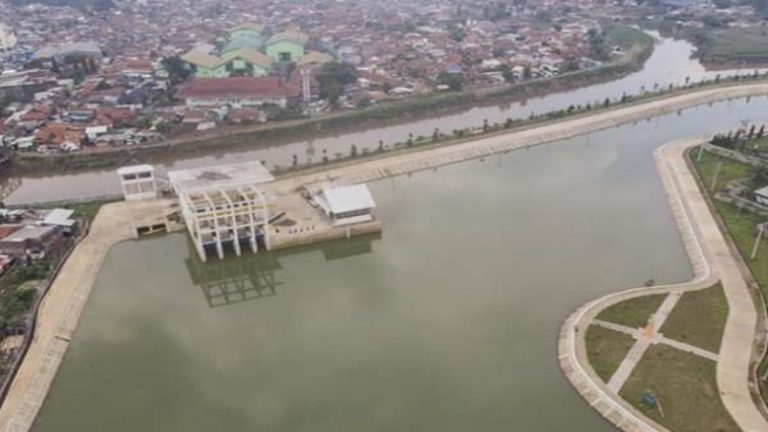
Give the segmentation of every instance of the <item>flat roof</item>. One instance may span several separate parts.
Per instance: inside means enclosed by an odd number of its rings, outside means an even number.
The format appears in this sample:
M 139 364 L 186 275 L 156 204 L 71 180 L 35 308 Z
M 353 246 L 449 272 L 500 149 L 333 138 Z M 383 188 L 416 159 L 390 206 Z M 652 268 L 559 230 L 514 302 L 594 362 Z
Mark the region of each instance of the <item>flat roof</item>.
M 144 172 L 153 172 L 155 168 L 151 165 L 147 164 L 141 164 L 139 165 L 124 166 L 117 169 L 117 173 L 120 175 L 133 174 Z
M 375 203 L 367 185 L 363 184 L 339 187 L 327 188 L 323 190 L 323 196 L 327 205 L 329 210 L 334 213 L 342 213 L 360 210 L 371 209 L 375 207 Z
M 219 190 L 230 190 L 245 186 L 267 183 L 274 180 L 274 176 L 268 171 L 260 161 L 250 161 L 224 165 L 172 171 L 167 173 L 171 183 L 176 190 L 189 193 Z
M 765 186 L 765 187 L 755 190 L 754 192 L 759 195 L 763 196 L 768 197 L 768 186 Z
M 54 226 L 40 226 L 26 225 L 2 239 L 5 242 L 21 242 L 30 239 L 38 239 L 46 235 L 57 228 Z
M 43 221 L 43 225 L 50 225 L 65 226 L 70 227 L 75 224 L 74 220 L 70 218 L 74 212 L 74 210 L 57 208 L 49 212 Z

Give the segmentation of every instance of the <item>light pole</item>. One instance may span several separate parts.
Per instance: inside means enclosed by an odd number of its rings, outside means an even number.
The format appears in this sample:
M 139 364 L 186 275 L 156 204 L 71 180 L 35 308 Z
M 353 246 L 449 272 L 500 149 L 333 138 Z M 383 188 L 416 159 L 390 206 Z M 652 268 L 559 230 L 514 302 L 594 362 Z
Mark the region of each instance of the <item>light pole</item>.
M 711 187 L 710 186 L 711 191 L 714 191 L 721 168 L 723 163 L 722 158 L 720 158 L 714 174 L 712 182 Z
M 754 244 L 750 258 L 752 260 L 753 260 L 757 257 L 758 248 L 765 230 L 768 228 L 768 222 L 764 222 L 766 223 L 759 224 L 758 227 L 758 235 Z

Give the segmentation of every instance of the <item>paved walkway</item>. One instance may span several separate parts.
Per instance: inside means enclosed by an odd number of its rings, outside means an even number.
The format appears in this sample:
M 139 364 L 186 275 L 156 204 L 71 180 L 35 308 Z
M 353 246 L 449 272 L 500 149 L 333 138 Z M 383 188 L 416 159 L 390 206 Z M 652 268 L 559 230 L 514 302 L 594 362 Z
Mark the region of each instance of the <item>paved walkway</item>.
M 273 186 L 282 189 L 292 190 L 303 185 L 330 181 L 340 184 L 356 184 L 421 171 L 474 159 L 478 159 L 505 152 L 583 135 L 650 117 L 666 114 L 720 100 L 768 94 L 768 83 L 754 83 L 731 87 L 706 89 L 591 114 L 576 116 L 522 130 L 506 132 L 483 136 L 460 143 L 422 148 L 404 149 L 392 154 L 385 154 L 376 158 L 349 161 L 337 164 L 330 169 L 321 167 L 299 172 L 295 175 L 279 179 Z
M 457 144 L 409 150 L 368 160 L 349 161 L 329 168 L 304 172 L 278 181 L 270 186 L 279 190 L 292 190 L 302 185 L 327 181 L 333 181 L 340 184 L 355 184 L 409 173 L 581 135 L 650 117 L 676 112 L 680 110 L 725 99 L 768 94 L 768 83 L 750 83 L 730 87 L 708 88 L 637 104 L 570 118 L 521 130 L 493 135 Z M 103 207 L 92 227 L 91 234 L 75 249 L 40 307 L 37 334 L 0 410 L 0 431 L 23 431 L 29 428 L 46 395 L 104 259 L 111 246 L 134 235 L 130 229 L 137 214 L 133 214 L 124 203 L 115 203 Z M 580 379 L 588 386 L 589 376 L 582 370 Z M 563 342 L 575 346 L 575 338 L 563 337 Z M 146 215 L 151 209 L 136 208 L 132 211 Z M 683 239 L 694 236 L 683 231 Z M 700 265 L 694 260 L 694 269 Z
M 662 303 L 657 311 L 653 314 L 649 320 L 647 329 L 643 329 L 640 336 L 642 336 L 637 338 L 635 343 L 608 382 L 608 388 L 616 393 L 618 393 L 650 345 L 654 342 L 653 338 L 658 332 L 681 297 L 682 293 L 678 292 L 674 292 L 669 294 Z
M 582 329 L 586 329 L 600 311 L 621 301 L 650 294 L 677 293 L 706 288 L 721 280 L 729 307 L 729 311 L 717 364 L 717 382 L 724 405 L 739 426 L 746 432 L 768 431 L 768 422 L 753 402 L 750 393 L 750 361 L 755 343 L 758 316 L 749 288 L 745 282 L 737 262 L 707 205 L 707 201 L 699 189 L 694 175 L 688 168 L 684 154 L 686 149 L 705 142 L 700 138 L 674 142 L 657 149 L 655 153 L 658 169 L 676 221 L 693 266 L 694 278 L 688 283 L 648 288 L 638 288 L 608 295 L 582 306 L 567 319 L 561 330 L 559 349 L 560 364 L 570 381 L 592 406 L 621 429 L 629 431 L 667 430 L 641 414 L 616 394 L 624 377 L 618 377 L 613 384 L 605 385 L 589 366 Z M 654 327 L 658 329 L 671 308 L 664 310 L 654 318 Z M 627 364 L 621 373 L 628 376 L 632 368 Z M 637 362 L 637 353 L 629 353 L 633 358 L 628 361 Z M 639 352 L 642 348 L 636 344 L 632 349 Z
M 40 306 L 35 336 L 11 386 L 7 397 L 0 410 L 0 430 L 6 432 L 27 431 L 31 426 L 43 402 L 65 353 L 105 257 L 112 246 L 121 241 L 134 238 L 135 234 L 134 224 L 163 213 L 162 209 L 169 205 L 169 201 L 151 201 L 153 202 L 114 203 L 103 206 L 91 227 L 89 235 L 78 244 L 64 265 Z

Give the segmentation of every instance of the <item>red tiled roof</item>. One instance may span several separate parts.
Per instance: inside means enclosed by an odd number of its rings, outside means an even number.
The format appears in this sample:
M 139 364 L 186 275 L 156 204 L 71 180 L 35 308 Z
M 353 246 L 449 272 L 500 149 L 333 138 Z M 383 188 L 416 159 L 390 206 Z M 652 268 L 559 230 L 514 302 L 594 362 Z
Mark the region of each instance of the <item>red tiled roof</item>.
M 231 77 L 227 78 L 209 78 L 195 79 L 181 86 L 177 93 L 177 97 L 181 99 L 196 97 L 200 98 L 223 97 L 295 97 L 299 95 L 299 88 L 289 84 L 281 84 L 278 77 Z

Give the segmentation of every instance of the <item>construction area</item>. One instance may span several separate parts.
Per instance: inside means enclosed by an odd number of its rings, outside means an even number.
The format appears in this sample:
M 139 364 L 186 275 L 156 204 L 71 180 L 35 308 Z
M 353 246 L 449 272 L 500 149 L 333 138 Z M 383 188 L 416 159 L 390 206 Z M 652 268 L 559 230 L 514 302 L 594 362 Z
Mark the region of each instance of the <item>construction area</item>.
M 381 231 L 381 224 L 373 215 L 375 203 L 366 185 L 336 186 L 324 181 L 310 187 L 302 186 L 287 191 L 274 187 L 274 177 L 258 160 L 218 166 L 177 170 L 168 172 L 167 190 L 175 199 L 164 215 L 168 232 L 175 223 L 184 224 L 200 259 L 205 262 L 211 254 L 221 259 L 230 253 L 239 256 L 246 252 L 254 253 Z M 163 191 L 158 185 L 165 181 L 155 177 L 152 165 L 137 165 L 118 169 L 126 201 L 156 200 Z M 135 228 L 138 234 L 157 232 L 157 226 Z

